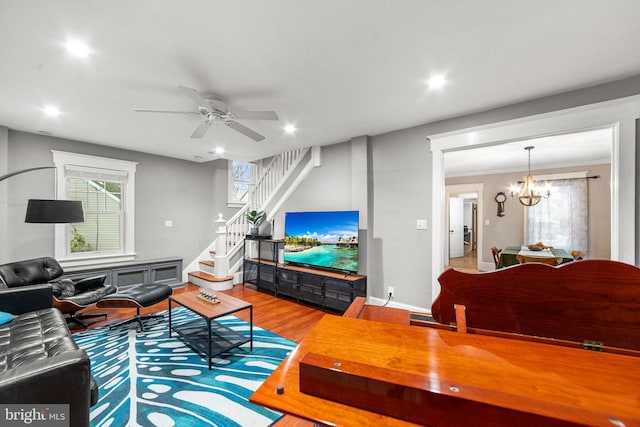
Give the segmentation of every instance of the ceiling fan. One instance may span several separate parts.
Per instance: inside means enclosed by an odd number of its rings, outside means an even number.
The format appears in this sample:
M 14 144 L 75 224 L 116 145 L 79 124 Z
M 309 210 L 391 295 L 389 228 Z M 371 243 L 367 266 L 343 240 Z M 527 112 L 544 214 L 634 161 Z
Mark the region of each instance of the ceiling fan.
M 197 111 L 181 111 L 133 108 L 137 112 L 165 113 L 176 114 L 183 114 L 199 116 L 204 116 L 204 120 L 194 131 L 191 135 L 191 138 L 202 138 L 214 122 L 221 122 L 238 132 L 256 141 L 265 140 L 264 136 L 245 126 L 237 122 L 238 119 L 257 120 L 280 120 L 275 111 L 251 111 L 231 110 L 229 106 L 223 101 L 215 96 L 205 97 L 194 89 L 178 85 L 177 87 L 197 103 Z

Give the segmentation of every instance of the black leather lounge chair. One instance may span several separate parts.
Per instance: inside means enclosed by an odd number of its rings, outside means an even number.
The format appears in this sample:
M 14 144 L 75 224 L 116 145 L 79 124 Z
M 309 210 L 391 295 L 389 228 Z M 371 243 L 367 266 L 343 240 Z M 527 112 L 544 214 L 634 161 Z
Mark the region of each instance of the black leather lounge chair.
M 106 313 L 84 315 L 77 312 L 96 303 L 104 297 L 117 291 L 116 286 L 103 284 L 106 278 L 104 275 L 85 278 L 74 282 L 68 279 L 59 279 L 64 272 L 61 266 L 54 258 L 46 257 L 33 259 L 0 265 L 0 287 L 13 288 L 37 284 L 50 283 L 52 288 L 53 298 L 53 307 L 57 308 L 63 313 L 68 315 L 67 320 L 75 322 L 86 328 L 85 319 L 100 317 L 107 317 Z

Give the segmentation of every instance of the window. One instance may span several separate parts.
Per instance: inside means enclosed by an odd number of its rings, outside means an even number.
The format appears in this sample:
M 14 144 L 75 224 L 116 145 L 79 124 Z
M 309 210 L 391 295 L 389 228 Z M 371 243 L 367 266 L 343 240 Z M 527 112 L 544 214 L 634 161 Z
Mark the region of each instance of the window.
M 255 172 L 256 166 L 251 163 L 245 163 L 229 160 L 229 180 L 228 203 L 231 205 L 243 205 L 249 202 L 249 193 L 251 186 L 255 184 Z
M 584 177 L 571 179 L 554 179 L 551 183 L 550 191 L 551 195 L 548 199 L 543 199 L 538 205 L 526 208 L 526 231 L 525 242 L 530 243 L 541 241 L 546 245 L 569 250 L 580 250 L 588 252 L 588 185 L 585 172 Z
M 55 151 L 53 151 L 57 174 L 57 195 L 58 199 L 80 200 L 83 206 L 85 221 L 81 223 L 56 225 L 56 233 L 55 254 L 57 259 L 70 261 L 66 265 L 83 264 L 82 259 L 94 263 L 97 258 L 106 258 L 110 261 L 131 260 L 134 255 L 134 196 L 136 163 L 127 161 Z
M 70 253 L 85 252 L 98 252 L 121 251 L 123 247 L 122 233 L 124 214 L 122 199 L 122 189 L 125 184 L 115 181 L 106 181 L 87 178 L 68 177 L 67 183 L 69 191 L 67 197 L 68 199 L 82 201 L 84 212 L 85 222 L 72 225 L 70 239 Z

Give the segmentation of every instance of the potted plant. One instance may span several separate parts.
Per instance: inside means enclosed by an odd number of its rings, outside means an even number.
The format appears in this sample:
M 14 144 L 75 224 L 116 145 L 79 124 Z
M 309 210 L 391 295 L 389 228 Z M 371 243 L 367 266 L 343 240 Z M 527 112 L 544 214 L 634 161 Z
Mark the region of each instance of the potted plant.
M 248 223 L 252 224 L 251 230 L 249 234 L 256 235 L 260 232 L 258 228 L 265 218 L 265 211 L 259 211 L 253 210 L 246 213 L 245 218 Z

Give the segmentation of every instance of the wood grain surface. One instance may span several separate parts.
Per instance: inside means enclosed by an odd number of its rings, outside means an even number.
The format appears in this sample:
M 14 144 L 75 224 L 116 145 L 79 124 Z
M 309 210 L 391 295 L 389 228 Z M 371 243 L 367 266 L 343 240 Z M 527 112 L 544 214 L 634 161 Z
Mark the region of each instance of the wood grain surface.
M 253 402 L 329 425 L 360 426 L 370 425 L 401 426 L 415 424 L 398 418 L 340 403 L 340 387 L 336 387 L 336 396 L 331 400 L 300 392 L 300 361 L 308 352 L 356 366 L 370 366 L 377 372 L 398 372 L 406 378 L 422 378 L 422 388 L 437 396 L 438 405 L 429 405 L 424 408 L 430 413 L 430 426 L 507 426 L 572 425 L 611 426 L 614 419 L 628 426 L 640 425 L 640 375 L 637 358 L 522 341 L 332 316 L 325 316 L 312 330 L 294 351 L 251 397 Z M 379 407 L 390 404 L 382 395 Z M 284 393 L 277 394 L 278 385 L 284 386 Z M 345 393 L 353 392 L 347 387 L 342 387 Z M 395 381 L 392 373 L 386 380 Z

